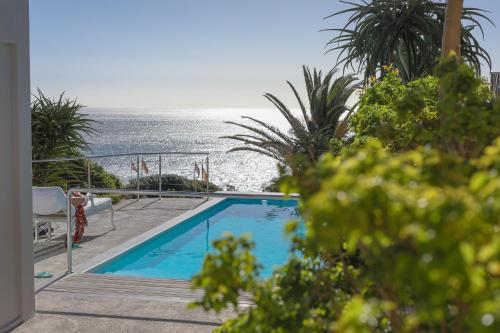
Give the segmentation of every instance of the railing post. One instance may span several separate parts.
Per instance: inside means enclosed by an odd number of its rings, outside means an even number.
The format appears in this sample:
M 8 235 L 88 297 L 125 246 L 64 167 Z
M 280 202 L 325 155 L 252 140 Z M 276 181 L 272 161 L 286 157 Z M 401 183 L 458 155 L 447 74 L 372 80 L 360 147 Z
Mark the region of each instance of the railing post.
M 136 180 L 136 188 L 138 192 L 140 189 L 140 184 L 139 186 L 140 178 L 140 162 L 139 155 L 137 155 L 136 162 L 137 162 L 136 167 L 137 171 Z M 137 198 L 139 201 L 140 196 L 141 195 L 137 194 Z
M 72 227 L 72 220 L 71 199 L 73 191 L 70 189 L 67 193 L 67 213 L 66 211 L 67 217 L 67 242 L 66 240 L 67 248 L 67 274 L 72 273 L 72 239 L 71 235 Z
M 91 165 L 90 160 L 87 160 L 87 186 L 90 190 L 91 187 Z
M 162 190 L 162 156 L 163 155 L 159 154 L 159 190 L 160 194 Z M 161 193 L 159 199 L 162 200 L 162 196 Z
M 207 155 L 206 158 L 206 163 L 207 167 L 206 172 L 207 176 L 206 178 L 207 182 L 206 187 L 206 191 L 209 192 L 209 174 L 210 176 L 209 169 L 209 155 Z

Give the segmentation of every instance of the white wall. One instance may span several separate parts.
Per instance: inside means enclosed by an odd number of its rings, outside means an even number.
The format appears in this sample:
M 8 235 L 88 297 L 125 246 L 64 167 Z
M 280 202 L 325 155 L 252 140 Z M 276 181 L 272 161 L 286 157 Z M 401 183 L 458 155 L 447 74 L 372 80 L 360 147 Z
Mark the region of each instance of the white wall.
M 33 266 L 31 214 L 31 148 L 29 54 L 29 19 L 28 0 L 0 0 L 0 332 L 5 331 L 29 318 L 34 312 Z

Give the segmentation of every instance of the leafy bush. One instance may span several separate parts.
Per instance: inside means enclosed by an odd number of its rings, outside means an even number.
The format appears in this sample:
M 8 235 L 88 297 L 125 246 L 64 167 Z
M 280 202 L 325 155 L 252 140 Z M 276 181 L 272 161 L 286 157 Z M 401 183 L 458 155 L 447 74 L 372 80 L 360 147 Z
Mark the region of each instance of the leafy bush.
M 350 147 L 337 156 L 327 154 L 314 166 L 285 183 L 281 189 L 301 193 L 301 213 L 306 222 L 306 235 L 301 237 L 297 230 L 298 222 L 291 222 L 286 229 L 293 235 L 294 247 L 302 250 L 302 257 L 293 256 L 266 281 L 259 278 L 259 265 L 251 254 L 253 244 L 247 239 L 228 237 L 217 243 L 216 252 L 206 257 L 202 272 L 193 278 L 194 287 L 204 289 L 204 295 L 197 305 L 217 311 L 230 307 L 236 308 L 236 317 L 224 323 L 218 332 L 494 332 L 500 331 L 500 141 L 491 139 L 499 129 L 496 120 L 500 110 L 481 89 L 481 82 L 467 68 L 451 60 L 441 67 L 438 75 L 444 88 L 441 98 L 435 105 L 439 121 L 428 131 L 429 137 L 408 132 L 403 124 L 400 107 L 411 98 L 421 111 L 433 104 L 424 100 L 425 94 L 407 95 L 404 88 L 394 110 L 388 110 L 394 117 L 379 117 L 395 129 L 389 134 L 398 139 L 413 135 L 420 144 L 416 147 L 410 142 L 395 149 L 384 132 L 373 126 L 374 131 L 383 141 L 368 137 L 357 147 Z M 235 300 L 244 292 L 250 292 L 255 304 L 249 308 L 240 308 Z M 468 120 L 456 119 L 454 124 L 447 123 L 453 109 Z M 472 128 L 481 128 L 479 133 Z
M 284 177 L 275 177 L 268 182 L 264 184 L 263 183 L 262 190 L 264 192 L 280 192 L 280 184 L 283 178 Z
M 496 294 L 500 284 L 500 239 L 498 215 L 498 176 L 486 176 L 498 171 L 488 163 L 483 163 L 482 168 L 470 174 L 464 170 L 463 161 L 430 149 L 422 148 L 392 157 L 376 142 L 369 142 L 365 148 L 339 158 L 326 157 L 313 172 L 318 182 L 313 195 L 304 197 L 304 214 L 308 221 L 310 246 L 341 254 L 340 249 L 351 255 L 359 251 L 363 265 L 357 268 L 352 280 L 358 292 L 352 298 L 374 309 L 370 320 L 380 325 L 387 320 L 394 331 L 436 331 L 444 325 L 451 331 L 491 331 L 482 322 L 484 316 L 497 318 L 496 328 L 500 328 L 500 300 Z M 362 306 L 357 313 L 343 314 L 339 321 L 346 315 L 361 317 Z M 490 150 L 499 150 L 499 140 Z M 365 330 L 371 328 L 368 321 Z
M 117 176 L 106 171 L 102 165 L 92 161 L 78 160 L 76 161 L 65 161 L 41 163 L 34 164 L 33 169 L 33 184 L 37 186 L 60 186 L 66 189 L 73 187 L 84 187 L 88 186 L 87 181 L 88 177 L 88 163 L 90 163 L 91 169 L 91 177 L 92 187 L 99 188 L 109 188 L 107 189 L 121 188 L 122 184 L 120 180 Z
M 436 74 L 440 79 L 442 87 L 440 88 L 447 93 L 442 94 L 438 106 L 440 125 L 436 135 L 435 146 L 450 153 L 457 154 L 465 158 L 477 157 L 494 139 L 500 135 L 500 103 L 495 103 L 494 98 L 487 83 L 477 76 L 466 65 L 458 63 L 456 58 L 451 58 L 437 67 Z
M 388 70 L 388 74 L 380 81 L 375 83 L 362 95 L 358 112 L 350 117 L 350 126 L 354 133 L 357 145 L 361 144 L 369 137 L 379 138 L 384 146 L 395 152 L 413 149 L 421 145 L 430 145 L 438 149 L 453 153 L 465 158 L 477 157 L 492 140 L 500 135 L 500 104 L 495 106 L 488 85 L 467 66 L 458 62 L 456 58 L 451 58 L 437 67 L 436 77 L 428 76 L 406 84 L 402 83 L 395 70 Z M 438 98 L 440 87 L 447 92 L 442 98 Z
M 204 192 L 207 190 L 206 184 L 200 180 L 191 180 L 186 177 L 173 174 L 162 174 L 162 190 L 169 191 L 181 191 Z M 140 189 L 145 190 L 159 190 L 159 179 L 158 175 L 151 175 L 139 178 L 139 183 Z M 213 192 L 216 191 L 221 191 L 221 188 L 210 182 L 209 183 L 209 191 Z M 134 179 L 128 183 L 128 188 L 135 189 L 136 187 L 137 181 Z
M 207 257 L 201 274 L 193 279 L 195 287 L 205 287 L 205 295 L 200 304 L 207 309 L 220 310 L 231 304 L 235 306 L 235 292 L 251 292 L 256 304 L 250 310 L 237 309 L 240 316 L 225 323 L 219 332 L 326 332 L 332 331 L 359 332 L 434 332 L 446 327 L 449 332 L 497 332 L 500 327 L 500 227 L 498 219 L 500 215 L 500 168 L 500 139 L 477 163 L 477 169 L 471 173 L 460 173 L 455 170 L 463 170 L 462 161 L 430 149 L 422 148 L 394 156 L 384 150 L 378 141 L 369 140 L 366 146 L 354 152 L 348 152 L 339 157 L 328 155 L 296 182 L 302 195 L 302 212 L 307 221 L 307 237 L 303 243 L 297 240 L 297 245 L 303 247 L 306 259 L 293 258 L 269 280 L 258 283 L 258 268 L 251 271 L 243 268 L 256 265 L 249 251 L 252 245 L 237 246 L 243 241 L 228 237 L 218 253 Z M 216 264 L 228 261 L 236 274 L 227 274 L 228 266 Z
M 375 83 L 362 94 L 359 105 L 359 110 L 350 117 L 350 125 L 355 134 L 355 141 L 358 145 L 365 141 L 368 136 L 378 138 L 394 151 L 399 151 L 413 148 L 421 144 L 425 144 L 432 137 L 432 133 L 438 124 L 437 117 L 437 103 L 439 91 L 438 79 L 431 76 L 425 77 L 406 84 L 402 82 L 395 70 L 389 69 L 387 75 L 381 80 Z
M 104 167 L 96 162 L 91 162 L 91 176 L 92 186 L 95 187 L 106 188 L 108 189 L 121 188 L 123 185 L 117 175 L 107 172 Z M 79 162 L 83 165 L 87 165 L 87 162 Z

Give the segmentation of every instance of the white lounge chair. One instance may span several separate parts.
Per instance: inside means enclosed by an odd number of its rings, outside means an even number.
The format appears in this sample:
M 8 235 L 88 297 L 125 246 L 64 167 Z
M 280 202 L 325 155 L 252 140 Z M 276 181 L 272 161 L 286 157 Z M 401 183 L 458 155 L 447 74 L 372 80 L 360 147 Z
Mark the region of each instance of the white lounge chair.
M 52 222 L 67 222 L 67 197 L 61 187 L 32 187 L 33 205 L 33 226 L 35 230 L 35 242 L 38 242 L 38 226 L 44 224 L 48 224 L 49 228 L 49 239 L 51 238 L 52 228 Z M 85 195 L 84 210 L 87 217 L 108 210 L 111 212 L 111 224 L 114 231 L 115 227 L 113 220 L 114 216 L 114 211 L 112 205 L 112 200 L 109 198 L 97 198 L 92 194 Z M 72 206 L 71 213 L 72 226 L 75 219 L 75 208 Z

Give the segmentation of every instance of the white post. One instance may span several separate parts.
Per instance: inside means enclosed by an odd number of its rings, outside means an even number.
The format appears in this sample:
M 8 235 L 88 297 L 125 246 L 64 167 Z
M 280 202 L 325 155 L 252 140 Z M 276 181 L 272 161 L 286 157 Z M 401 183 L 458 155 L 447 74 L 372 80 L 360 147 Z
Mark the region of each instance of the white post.
M 71 204 L 72 190 L 67 191 L 67 213 L 66 211 L 67 217 L 67 243 L 66 241 L 67 247 L 67 273 L 72 273 L 72 235 L 71 237 L 72 229 L 72 212 L 71 208 L 72 206 Z
M 160 194 L 162 190 L 162 157 L 160 153 L 159 155 L 159 190 Z M 162 200 L 162 196 L 161 193 L 159 199 Z
M 90 160 L 87 160 L 87 183 L 89 190 L 91 187 L 91 165 Z
M 206 178 L 207 182 L 206 187 L 206 191 L 209 192 L 209 155 L 207 155 L 206 158 L 206 166 L 207 164 L 206 172 L 207 176 Z
M 140 180 L 140 161 L 139 156 L 138 154 L 136 160 L 137 162 L 136 167 L 137 171 L 136 180 L 136 188 L 138 192 L 140 188 L 139 182 Z M 138 201 L 140 197 L 138 193 L 137 196 Z

